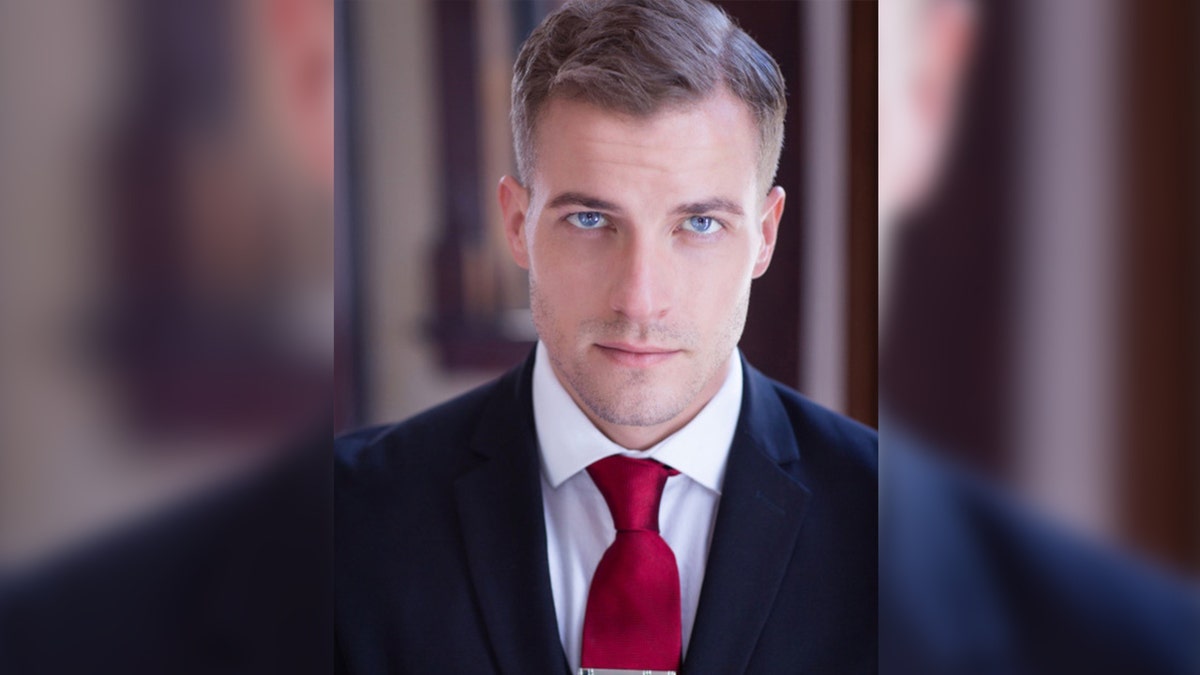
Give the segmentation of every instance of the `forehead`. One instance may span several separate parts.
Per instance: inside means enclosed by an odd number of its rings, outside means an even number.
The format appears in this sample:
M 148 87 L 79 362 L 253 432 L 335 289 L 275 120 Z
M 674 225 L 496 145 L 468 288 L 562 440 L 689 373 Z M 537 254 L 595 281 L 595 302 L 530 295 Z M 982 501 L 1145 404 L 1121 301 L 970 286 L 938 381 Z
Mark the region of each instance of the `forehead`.
M 632 185 L 665 189 L 688 185 L 729 188 L 733 182 L 753 183 L 758 159 L 758 136 L 755 122 L 747 106 L 724 90 L 691 105 L 662 110 L 647 116 L 630 116 L 577 100 L 553 99 L 543 108 L 536 130 L 533 183 L 559 186 L 563 183 L 586 183 L 611 186 L 615 190 L 628 190 Z

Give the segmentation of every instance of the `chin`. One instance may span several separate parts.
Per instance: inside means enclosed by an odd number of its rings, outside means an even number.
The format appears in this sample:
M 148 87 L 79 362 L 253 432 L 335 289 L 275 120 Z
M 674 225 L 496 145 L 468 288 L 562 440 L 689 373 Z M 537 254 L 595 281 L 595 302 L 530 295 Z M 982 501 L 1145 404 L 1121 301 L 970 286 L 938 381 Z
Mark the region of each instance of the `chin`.
M 606 422 L 610 424 L 629 427 L 648 427 L 660 425 L 668 422 L 677 417 L 680 411 L 674 407 L 667 409 L 659 409 L 643 406 L 624 406 L 613 409 L 598 410 L 593 407 L 593 413 Z
M 583 383 L 577 390 L 581 398 L 595 416 L 611 424 L 640 427 L 653 426 L 667 422 L 678 416 L 687 405 L 687 394 L 674 388 L 657 386 L 649 382 L 630 382 L 628 377 L 596 378 Z

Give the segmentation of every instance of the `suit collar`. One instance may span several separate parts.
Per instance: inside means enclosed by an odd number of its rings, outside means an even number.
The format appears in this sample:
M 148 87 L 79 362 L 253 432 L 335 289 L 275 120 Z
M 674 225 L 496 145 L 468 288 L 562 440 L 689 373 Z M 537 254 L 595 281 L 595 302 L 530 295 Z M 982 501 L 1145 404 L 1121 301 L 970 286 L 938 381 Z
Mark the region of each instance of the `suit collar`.
M 507 674 L 568 672 L 558 633 L 548 567 L 536 437 L 533 424 L 530 381 L 533 365 L 532 354 L 523 366 L 503 377 L 485 408 L 472 441 L 473 462 L 455 482 L 455 494 L 470 575 L 499 669 Z
M 789 465 L 799 461 L 800 452 L 793 427 L 771 381 L 759 371 L 748 363 L 739 351 L 744 375 L 742 410 L 737 429 L 738 434 L 743 435 L 757 447 L 770 459 L 780 465 Z
M 731 450 L 696 619 L 683 670 L 690 675 L 741 673 L 745 670 L 770 613 L 801 529 L 810 497 L 800 466 L 800 452 L 790 420 L 770 381 L 743 361 L 744 382 L 742 409 Z
M 548 568 L 537 444 L 532 408 L 532 374 L 534 361 L 532 353 L 523 366 L 505 375 L 485 409 L 472 442 L 473 462 L 456 481 L 455 490 L 470 574 L 500 671 L 510 674 L 568 672 L 558 633 Z M 697 615 L 683 669 L 689 675 L 741 673 L 745 670 L 772 606 L 800 532 L 811 493 L 804 485 L 799 449 L 788 415 L 768 379 L 743 360 L 742 407 L 731 448 Z

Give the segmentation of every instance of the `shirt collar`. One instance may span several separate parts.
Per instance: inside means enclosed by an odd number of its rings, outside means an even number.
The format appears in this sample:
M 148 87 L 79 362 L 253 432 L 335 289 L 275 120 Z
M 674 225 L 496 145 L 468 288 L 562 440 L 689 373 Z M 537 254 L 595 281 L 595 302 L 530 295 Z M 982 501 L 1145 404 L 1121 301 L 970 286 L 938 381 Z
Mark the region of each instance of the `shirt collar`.
M 672 467 L 713 492 L 720 494 L 729 451 L 740 412 L 743 386 L 741 361 L 735 349 L 729 360 L 725 380 L 719 390 L 698 414 L 682 428 L 646 451 L 627 450 L 610 440 L 594 426 L 560 383 L 553 370 L 545 346 L 539 341 L 536 351 L 532 388 L 534 414 L 543 474 L 554 489 L 594 462 L 614 454 L 654 459 Z

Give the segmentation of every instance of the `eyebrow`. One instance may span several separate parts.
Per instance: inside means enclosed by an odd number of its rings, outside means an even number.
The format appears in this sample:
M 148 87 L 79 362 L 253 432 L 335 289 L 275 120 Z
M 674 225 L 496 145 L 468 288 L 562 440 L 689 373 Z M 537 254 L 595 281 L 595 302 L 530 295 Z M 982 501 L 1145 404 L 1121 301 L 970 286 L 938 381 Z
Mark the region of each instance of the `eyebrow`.
M 579 206 L 583 208 L 619 214 L 624 211 L 615 203 L 577 192 L 565 192 L 559 194 L 549 201 L 547 208 L 555 209 L 567 206 Z
M 743 216 L 744 212 L 740 205 L 733 201 L 725 198 L 716 197 L 704 201 L 682 204 L 676 207 L 672 212 L 678 215 L 694 215 L 717 211 L 727 213 L 738 216 Z
M 604 211 L 616 214 L 622 213 L 623 209 L 615 203 L 579 192 L 565 192 L 557 195 L 549 201 L 547 208 L 554 209 L 569 206 L 576 206 L 599 211 Z M 740 205 L 733 201 L 725 198 L 716 197 L 702 201 L 680 204 L 671 211 L 677 215 L 694 215 L 717 211 L 743 217 L 744 212 Z

